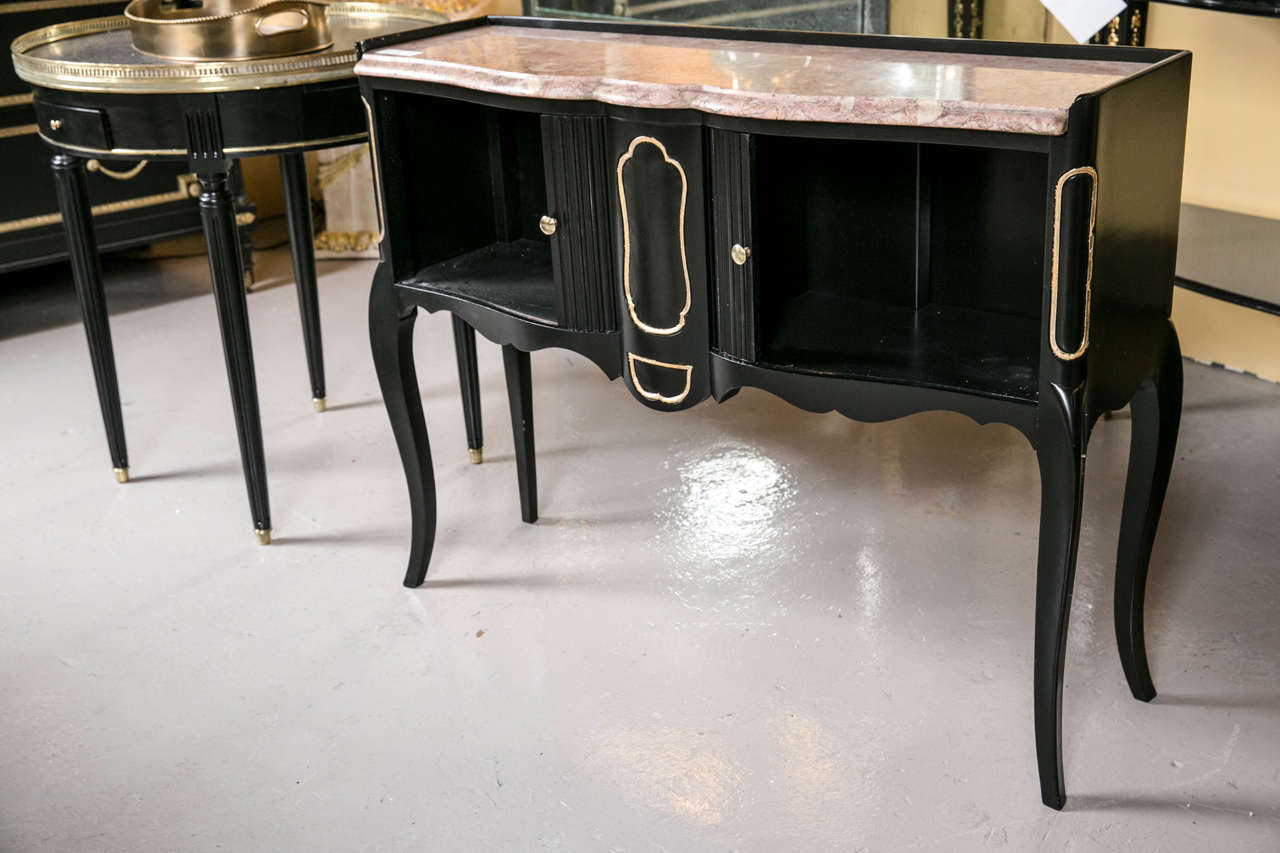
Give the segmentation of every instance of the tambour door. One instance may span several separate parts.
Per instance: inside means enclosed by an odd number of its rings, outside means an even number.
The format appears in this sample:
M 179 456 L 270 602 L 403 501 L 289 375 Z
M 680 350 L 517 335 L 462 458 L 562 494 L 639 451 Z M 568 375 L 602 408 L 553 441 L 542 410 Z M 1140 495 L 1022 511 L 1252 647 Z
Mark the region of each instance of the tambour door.
M 539 220 L 540 231 L 549 236 L 553 273 L 560 299 L 560 326 L 577 331 L 612 332 L 618 329 L 617 303 L 615 299 L 613 246 L 609 209 L 609 172 L 605 119 L 595 115 L 543 115 L 542 138 L 545 169 L 547 213 Z

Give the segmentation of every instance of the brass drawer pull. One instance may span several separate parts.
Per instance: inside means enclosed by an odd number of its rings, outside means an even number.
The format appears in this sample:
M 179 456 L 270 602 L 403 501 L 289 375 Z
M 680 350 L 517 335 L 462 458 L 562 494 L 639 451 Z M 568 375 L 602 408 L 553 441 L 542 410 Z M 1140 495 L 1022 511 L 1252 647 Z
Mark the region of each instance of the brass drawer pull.
M 1051 264 L 1051 282 L 1049 330 L 1049 342 L 1053 354 L 1062 361 L 1071 361 L 1083 356 L 1089 346 L 1089 337 L 1094 239 L 1098 185 L 1098 175 L 1096 170 L 1088 165 L 1065 171 L 1057 181 L 1054 193 L 1055 204 Z M 1060 348 L 1057 338 L 1060 236 L 1061 228 L 1062 190 L 1068 179 L 1082 175 L 1091 178 L 1091 193 L 1088 238 L 1082 339 L 1078 349 L 1069 353 Z
M 549 215 L 543 215 L 539 221 L 539 230 L 545 235 L 550 236 L 555 234 L 558 224 L 558 219 Z
M 749 247 L 745 247 L 740 244 L 735 243 L 731 248 L 730 253 L 731 258 L 736 265 L 740 266 L 744 265 L 751 255 L 751 251 Z
M 129 180 L 135 177 L 147 166 L 149 161 L 145 160 L 140 161 L 131 169 L 124 171 L 116 171 L 103 166 L 100 161 L 95 158 L 87 161 L 85 165 L 87 171 L 92 172 L 99 172 L 108 177 L 118 180 Z

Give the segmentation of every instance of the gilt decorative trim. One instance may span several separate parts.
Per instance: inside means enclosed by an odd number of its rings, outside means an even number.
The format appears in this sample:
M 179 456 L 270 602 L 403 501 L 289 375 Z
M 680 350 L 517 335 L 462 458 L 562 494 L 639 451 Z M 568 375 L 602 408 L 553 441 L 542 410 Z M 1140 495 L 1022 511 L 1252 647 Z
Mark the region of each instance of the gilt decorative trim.
M 20 136 L 38 133 L 38 124 L 26 124 L 4 127 L 0 128 L 0 139 L 10 138 Z
M 91 209 L 93 217 L 104 216 L 173 202 L 184 201 L 199 193 L 197 180 L 193 174 L 178 175 L 178 188 L 173 192 L 138 197 L 115 202 L 94 205 Z M 0 222 L 0 235 L 57 224 L 62 221 L 61 213 L 51 213 Z
M 1051 271 L 1049 341 L 1053 355 L 1063 361 L 1072 361 L 1084 355 L 1089 345 L 1089 336 L 1095 227 L 1098 187 L 1098 173 L 1093 167 L 1083 166 L 1068 170 L 1059 177 L 1054 190 L 1054 219 L 1051 258 Z M 1087 253 L 1087 265 L 1084 286 L 1084 297 L 1083 330 L 1080 346 L 1073 352 L 1066 352 L 1060 347 L 1057 336 L 1057 328 L 1062 197 L 1062 190 L 1069 179 L 1084 175 L 1091 179 L 1091 196 L 1089 214 Z
M 633 386 L 637 393 L 644 399 L 673 405 L 683 401 L 688 395 L 691 389 L 692 365 L 670 363 L 644 357 L 627 352 L 628 366 Z M 685 374 L 685 382 L 683 390 L 676 396 L 667 396 L 655 391 L 649 390 L 643 387 L 636 374 L 636 361 L 652 366 L 676 370 L 683 370 Z
M 692 297 L 685 240 L 685 221 L 688 183 L 685 171 L 678 161 L 670 157 L 664 145 L 656 138 L 649 136 L 637 136 L 631 142 L 627 150 L 619 159 L 616 172 L 622 221 L 623 251 L 623 288 L 630 317 L 637 327 L 649 334 L 666 336 L 678 333 L 685 325 L 686 317 L 692 306 Z M 637 147 L 646 143 L 656 147 L 666 162 L 675 168 L 681 180 L 681 190 L 678 220 L 680 255 L 685 293 L 685 301 L 675 326 L 661 327 L 644 322 L 637 314 L 631 287 L 631 275 L 630 266 L 632 241 L 623 173 L 624 165 L 631 160 Z
M 381 247 L 386 233 L 386 218 L 385 214 L 378 152 L 375 141 L 376 137 L 374 133 L 375 123 L 371 106 L 366 98 L 361 94 L 361 101 L 365 109 L 367 117 L 371 161 L 373 168 L 374 188 L 378 218 L 378 231 L 375 239 Z

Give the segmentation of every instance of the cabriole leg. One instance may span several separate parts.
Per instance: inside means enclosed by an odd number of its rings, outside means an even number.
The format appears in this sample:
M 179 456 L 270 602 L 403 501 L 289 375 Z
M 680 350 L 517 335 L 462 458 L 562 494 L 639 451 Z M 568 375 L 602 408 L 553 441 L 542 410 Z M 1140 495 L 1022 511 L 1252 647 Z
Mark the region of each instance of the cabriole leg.
M 1176 334 L 1170 326 L 1164 355 L 1156 375 L 1141 387 L 1130 403 L 1132 420 L 1130 457 L 1120 529 L 1114 602 L 1115 627 L 1121 663 L 1131 692 L 1139 701 L 1150 701 L 1156 694 L 1147 662 L 1143 624 L 1146 579 L 1155 536 L 1173 462 L 1180 419 L 1183 377 L 1181 355 Z
M 199 202 L 232 399 L 235 420 L 255 534 L 260 544 L 270 544 L 271 529 L 267 483 L 258 398 L 234 205 L 229 191 L 227 170 L 203 172 L 198 175 L 202 191 Z
M 1078 395 L 1051 384 L 1052 393 L 1041 401 L 1041 425 L 1037 449 L 1042 485 L 1042 497 L 1036 595 L 1034 657 L 1034 721 L 1038 769 L 1043 803 L 1055 809 L 1062 809 L 1066 799 L 1061 747 L 1062 692 L 1067 632 L 1077 553 L 1083 491 L 1084 445 Z
M 528 353 L 507 345 L 502 348 L 515 449 L 522 518 L 527 524 L 537 521 L 536 466 L 530 360 Z
M 436 497 L 430 449 L 416 376 L 412 347 L 417 308 L 404 309 L 399 303 L 386 264 L 379 266 L 370 295 L 369 312 L 369 329 L 374 362 L 385 404 L 404 468 L 409 492 L 412 524 L 410 557 L 404 583 L 408 587 L 419 587 L 425 579 L 433 547 L 436 524 Z
M 313 234 L 310 199 L 304 153 L 299 152 L 278 155 L 291 249 L 292 262 L 299 306 L 314 408 L 318 412 L 325 411 L 326 395 Z
M 58 202 L 66 235 L 74 282 L 88 343 L 97 391 L 115 476 L 119 483 L 128 481 L 128 462 L 120 399 L 101 270 L 86 185 L 83 159 L 64 153 L 54 153 L 51 162 Z
M 457 364 L 470 461 L 477 464 L 483 461 L 483 436 L 475 336 L 474 329 L 454 314 L 452 321 Z

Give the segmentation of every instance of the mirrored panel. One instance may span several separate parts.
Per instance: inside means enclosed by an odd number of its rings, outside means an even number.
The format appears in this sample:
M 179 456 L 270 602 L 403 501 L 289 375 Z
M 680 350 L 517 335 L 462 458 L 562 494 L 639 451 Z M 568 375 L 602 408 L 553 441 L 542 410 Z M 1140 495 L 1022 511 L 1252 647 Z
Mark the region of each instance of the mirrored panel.
M 678 23 L 738 27 L 754 27 L 796 30 L 816 30 L 855 33 L 888 33 L 888 0 L 800 0 L 796 2 L 778 2 L 774 0 L 525 0 L 530 14 L 554 16 L 621 18 Z

